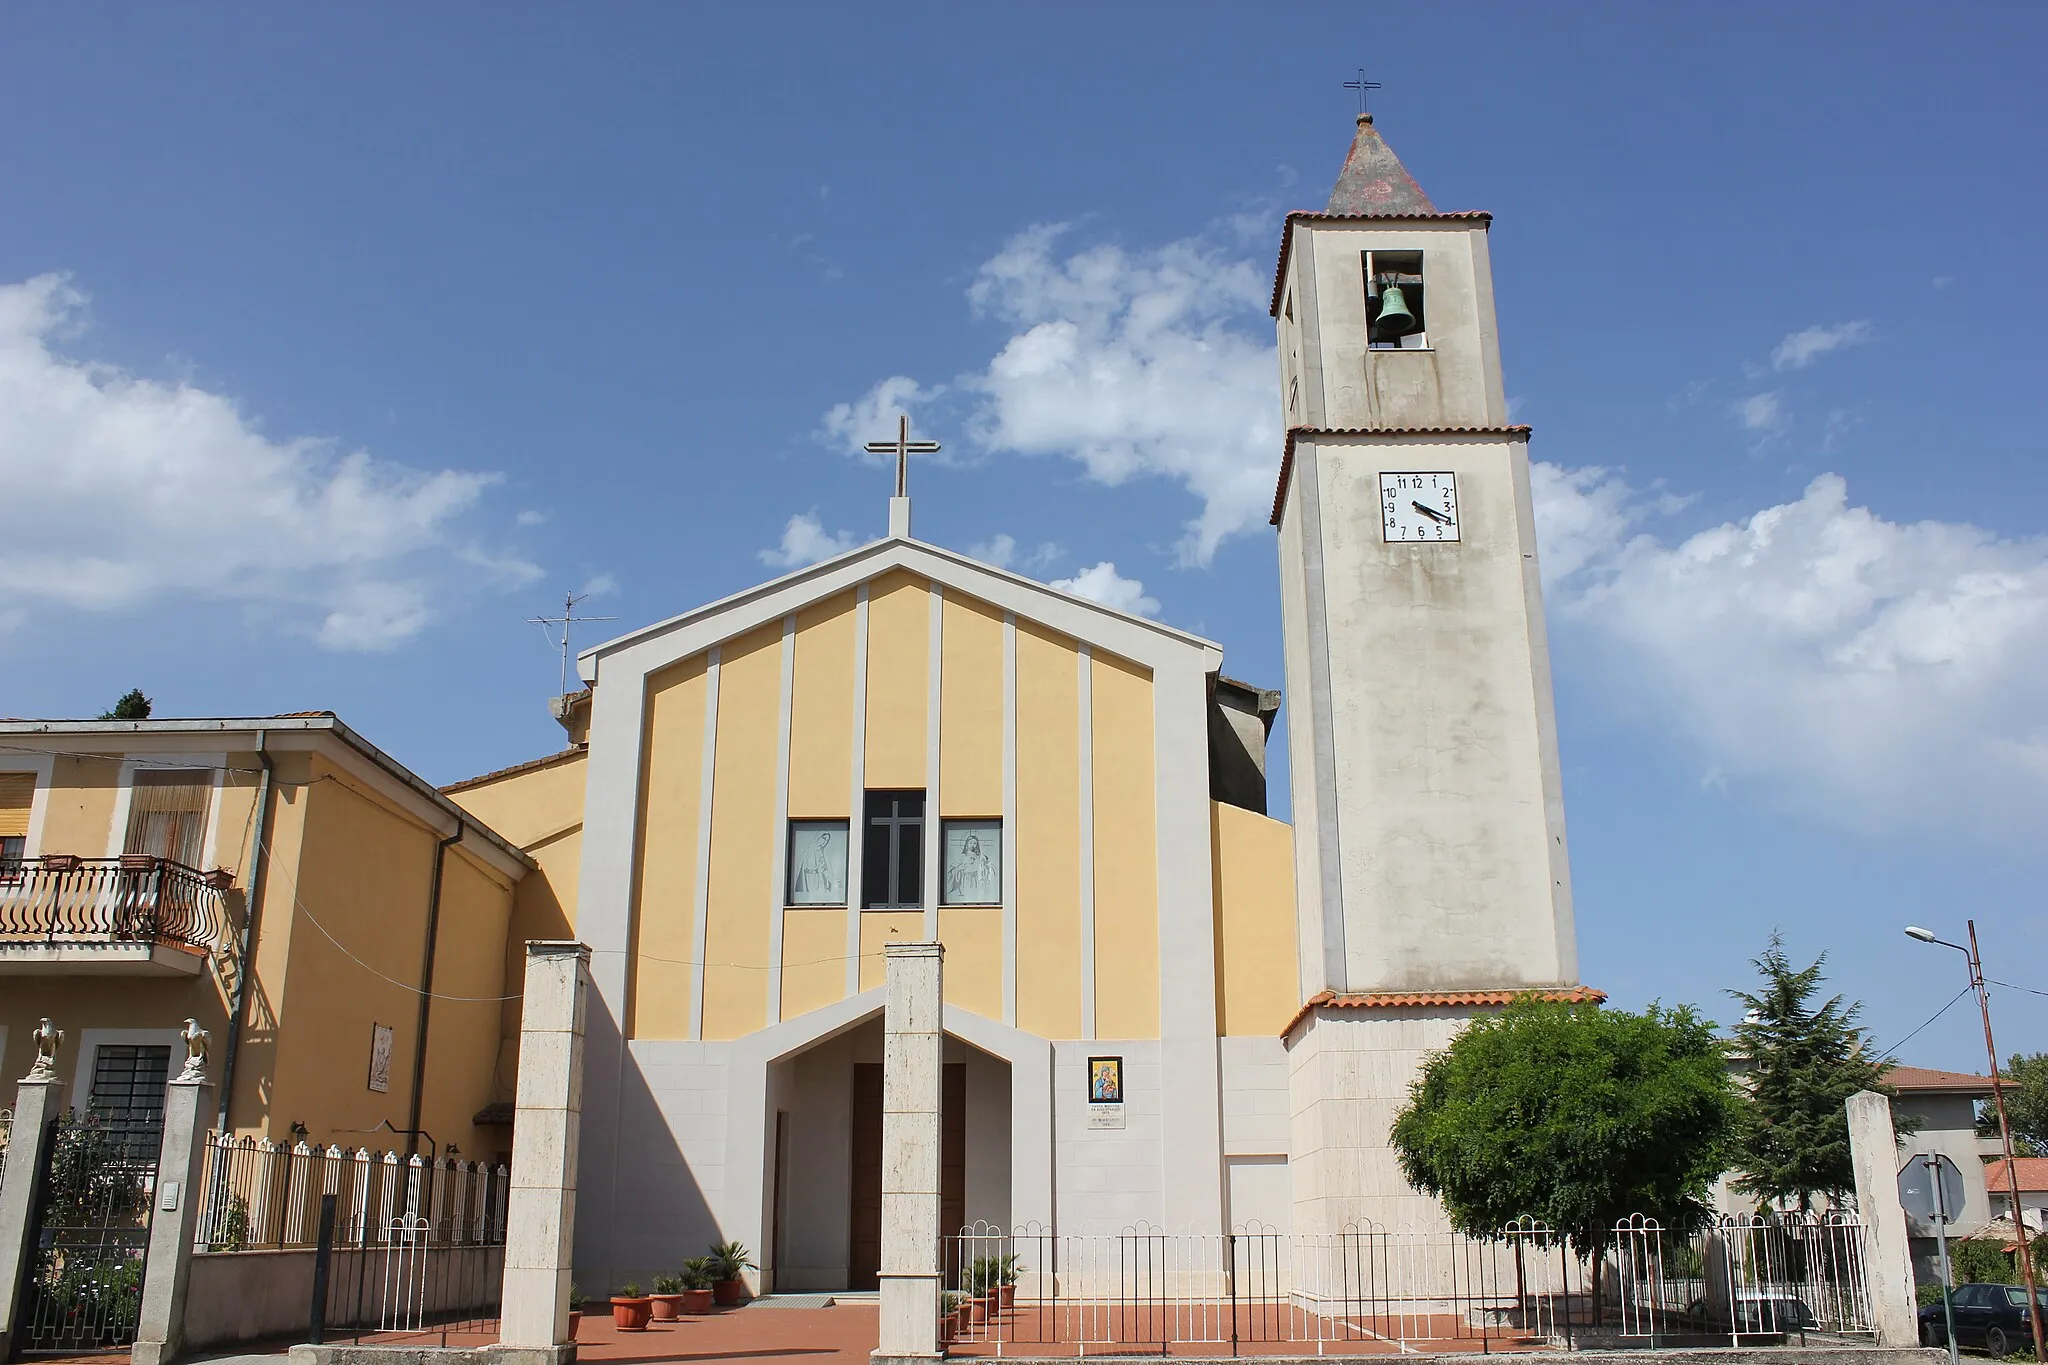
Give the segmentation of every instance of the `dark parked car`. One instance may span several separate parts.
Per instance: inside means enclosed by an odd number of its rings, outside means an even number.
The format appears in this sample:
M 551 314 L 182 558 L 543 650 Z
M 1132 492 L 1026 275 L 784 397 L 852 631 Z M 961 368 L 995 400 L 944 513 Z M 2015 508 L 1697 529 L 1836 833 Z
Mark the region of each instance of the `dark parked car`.
M 1950 1294 L 1957 1345 L 1980 1347 L 1992 1355 L 2001 1357 L 2015 1350 L 2031 1349 L 2032 1334 L 2025 1287 L 1973 1282 L 1955 1288 Z M 1946 1345 L 1946 1322 L 1942 1304 L 1938 1301 L 1919 1310 L 1919 1335 L 1923 1345 Z M 2038 1295 L 2043 1306 L 2048 1306 L 2048 1291 Z

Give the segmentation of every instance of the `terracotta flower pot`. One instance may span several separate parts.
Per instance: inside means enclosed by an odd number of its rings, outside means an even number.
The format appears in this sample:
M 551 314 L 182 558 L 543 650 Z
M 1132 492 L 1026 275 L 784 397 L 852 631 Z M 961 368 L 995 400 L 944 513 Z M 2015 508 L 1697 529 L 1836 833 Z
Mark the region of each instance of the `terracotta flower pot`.
M 951 1316 L 955 1337 L 965 1337 L 969 1332 L 972 1326 L 971 1311 L 967 1303 L 963 1302 L 956 1308 Z
M 1009 1312 L 1014 1306 L 1017 1286 L 1013 1283 L 1005 1283 L 997 1286 L 997 1299 L 999 1309 L 1004 1312 Z
M 649 1296 L 652 1307 L 652 1321 L 673 1321 L 678 1317 L 683 1295 L 679 1292 L 672 1294 L 655 1293 Z
M 708 1313 L 712 1309 L 714 1296 L 712 1289 L 689 1289 L 684 1291 L 681 1297 L 681 1309 L 685 1315 L 700 1315 Z
M 713 1282 L 714 1302 L 720 1306 L 735 1306 L 742 1302 L 744 1295 L 744 1281 L 739 1279 L 726 1279 Z
M 966 1320 L 969 1326 L 981 1325 L 987 1321 L 988 1307 L 988 1299 L 978 1297 L 969 1300 L 961 1310 L 967 1315 Z
M 568 1316 L 568 1332 L 572 1341 L 576 1340 L 580 1329 L 580 1323 L 584 1313 L 579 1309 L 570 1309 Z
M 645 1296 L 637 1298 L 611 1297 L 610 1303 L 616 1328 L 622 1331 L 644 1331 L 652 1315 L 652 1301 Z

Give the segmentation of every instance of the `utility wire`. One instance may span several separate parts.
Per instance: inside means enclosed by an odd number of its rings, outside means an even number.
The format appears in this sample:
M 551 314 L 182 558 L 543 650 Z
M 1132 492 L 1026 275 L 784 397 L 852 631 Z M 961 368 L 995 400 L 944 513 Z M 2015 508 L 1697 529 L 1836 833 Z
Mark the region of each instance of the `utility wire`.
M 1914 1037 L 1941 1018 L 1956 1003 L 1972 991 L 1973 986 L 1967 984 L 1953 996 L 1932 1016 L 1891 1047 L 1880 1054 L 1880 1058 L 1895 1059 L 1898 1050 Z

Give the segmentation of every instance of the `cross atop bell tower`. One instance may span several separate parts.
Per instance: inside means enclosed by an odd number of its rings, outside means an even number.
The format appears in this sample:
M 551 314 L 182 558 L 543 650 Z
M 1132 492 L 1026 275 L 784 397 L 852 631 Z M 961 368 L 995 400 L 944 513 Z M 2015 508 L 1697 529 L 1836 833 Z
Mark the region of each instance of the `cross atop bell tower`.
M 889 521 L 890 538 L 908 538 L 910 534 L 910 502 L 907 491 L 908 456 L 912 454 L 932 454 L 941 451 L 941 445 L 934 441 L 910 441 L 907 414 L 899 416 L 899 432 L 895 441 L 877 441 L 866 443 L 865 450 L 871 454 L 895 454 L 897 460 L 895 490 L 890 500 Z

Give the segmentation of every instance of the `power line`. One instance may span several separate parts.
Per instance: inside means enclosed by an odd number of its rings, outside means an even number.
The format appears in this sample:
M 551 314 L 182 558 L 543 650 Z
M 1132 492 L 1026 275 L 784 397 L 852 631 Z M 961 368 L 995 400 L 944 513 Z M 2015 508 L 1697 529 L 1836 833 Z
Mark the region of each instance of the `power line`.
M 1900 1048 L 1943 1016 L 1956 1003 L 1972 991 L 1973 986 L 1965 985 L 1932 1016 L 1891 1047 L 1878 1055 L 1883 1058 L 1895 1058 Z

